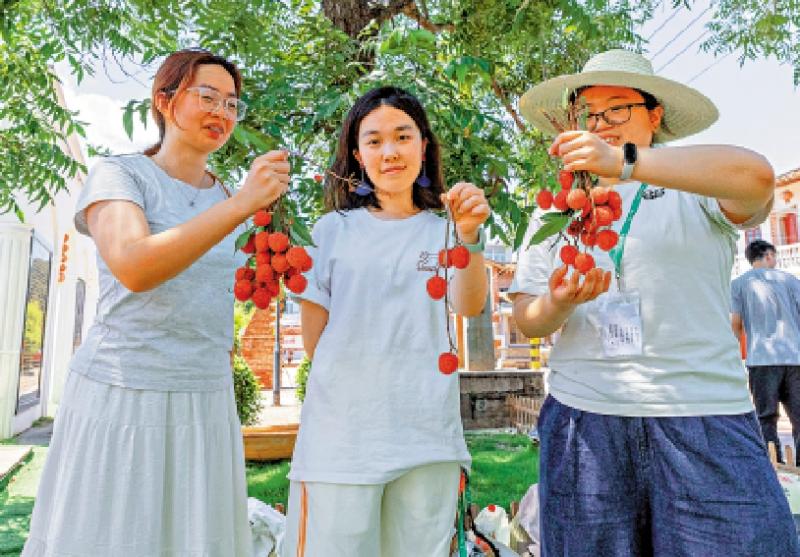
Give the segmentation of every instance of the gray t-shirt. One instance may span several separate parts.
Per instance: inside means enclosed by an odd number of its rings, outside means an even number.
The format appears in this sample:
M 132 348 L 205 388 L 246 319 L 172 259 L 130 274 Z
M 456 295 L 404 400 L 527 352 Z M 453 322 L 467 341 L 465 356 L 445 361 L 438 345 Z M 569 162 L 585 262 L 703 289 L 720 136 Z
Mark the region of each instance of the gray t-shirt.
M 95 320 L 87 336 L 70 363 L 70 370 L 98 381 L 129 388 L 165 391 L 205 391 L 226 388 L 231 384 L 230 352 L 233 342 L 233 299 L 232 288 L 237 257 L 234 246 L 239 227 L 179 275 L 148 291 L 139 293 L 132 292 L 118 281 L 98 253 L 99 297 Z M 74 222 L 78 232 L 89 235 L 84 210 L 95 202 L 106 200 L 128 200 L 142 208 L 152 234 L 160 233 L 187 221 L 225 199 L 228 195 L 219 183 L 208 189 L 199 190 L 168 175 L 150 159 L 142 154 L 105 158 L 94 166 L 78 199 Z
M 731 290 L 731 311 L 742 317 L 747 337 L 747 352 L 746 365 L 751 366 L 774 365 L 800 365 L 800 280 L 789 273 L 776 269 L 754 268 L 732 281 Z

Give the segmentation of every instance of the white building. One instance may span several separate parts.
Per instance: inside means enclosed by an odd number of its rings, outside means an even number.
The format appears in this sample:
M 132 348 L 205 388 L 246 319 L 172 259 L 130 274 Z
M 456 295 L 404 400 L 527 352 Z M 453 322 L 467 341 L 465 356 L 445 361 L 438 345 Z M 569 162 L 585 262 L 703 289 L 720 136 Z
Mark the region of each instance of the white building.
M 740 237 L 737 248 L 737 255 L 733 269 L 734 278 L 749 270 L 750 266 L 744 256 L 744 251 L 747 244 L 756 239 L 763 239 L 775 245 L 776 249 L 779 268 L 792 273 L 800 278 L 800 237 L 798 233 L 798 222 L 800 215 L 800 168 L 794 170 L 778 176 L 776 183 L 775 202 L 771 213 L 767 220 L 758 227 L 746 231 Z
M 84 178 L 80 176 L 68 182 L 68 191 L 62 191 L 37 214 L 36 207 L 21 204 L 26 220 L 21 224 L 14 214 L 0 214 L 0 439 L 9 437 L 28 428 L 38 417 L 54 415 L 60 399 L 69 360 L 85 334 L 94 316 L 98 292 L 95 249 L 91 240 L 77 233 L 72 222 L 73 209 Z M 60 147 L 75 159 L 84 162 L 79 143 L 74 137 Z M 62 91 L 57 89 L 59 100 L 64 104 Z

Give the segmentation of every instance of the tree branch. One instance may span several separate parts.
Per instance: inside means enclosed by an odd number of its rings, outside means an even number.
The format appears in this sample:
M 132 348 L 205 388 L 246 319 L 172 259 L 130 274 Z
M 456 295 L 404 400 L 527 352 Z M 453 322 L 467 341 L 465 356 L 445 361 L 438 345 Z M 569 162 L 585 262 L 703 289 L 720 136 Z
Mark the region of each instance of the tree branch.
M 503 105 L 514 121 L 520 131 L 524 132 L 527 131 L 527 126 L 522 120 L 517 112 L 507 99 L 505 94 L 499 85 L 494 75 L 492 75 L 491 82 L 492 90 Z
M 411 2 L 410 4 L 406 5 L 402 11 L 405 15 L 414 20 L 423 28 L 434 33 L 445 31 L 451 32 L 455 30 L 455 25 L 451 24 L 434 24 L 427 16 L 427 10 L 425 7 L 423 1 L 423 6 L 425 9 L 426 15 L 421 14 L 416 2 Z

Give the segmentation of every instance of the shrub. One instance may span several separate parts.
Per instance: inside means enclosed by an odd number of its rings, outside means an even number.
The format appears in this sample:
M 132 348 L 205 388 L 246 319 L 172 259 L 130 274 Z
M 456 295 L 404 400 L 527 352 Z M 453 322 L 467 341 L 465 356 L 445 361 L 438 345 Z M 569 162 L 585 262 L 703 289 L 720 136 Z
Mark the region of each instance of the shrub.
M 306 356 L 304 356 L 296 372 L 296 386 L 297 384 L 296 393 L 297 398 L 301 403 L 304 401 L 308 377 L 311 366 L 311 360 Z
M 237 354 L 234 356 L 233 369 L 233 376 L 235 396 L 238 414 L 242 425 L 252 425 L 257 423 L 259 414 L 263 406 L 260 390 L 260 384 L 244 358 Z

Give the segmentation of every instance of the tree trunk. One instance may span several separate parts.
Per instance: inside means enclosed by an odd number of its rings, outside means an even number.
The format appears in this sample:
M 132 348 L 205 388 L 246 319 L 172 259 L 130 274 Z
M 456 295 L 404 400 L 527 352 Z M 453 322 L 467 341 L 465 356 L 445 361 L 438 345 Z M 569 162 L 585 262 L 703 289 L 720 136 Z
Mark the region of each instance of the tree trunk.
M 485 307 L 478 316 L 467 319 L 465 344 L 466 344 L 465 364 L 464 368 L 468 371 L 491 371 L 495 369 L 496 363 L 494 345 L 494 338 L 492 318 L 492 289 L 490 288 L 486 300 Z M 491 285 L 491 270 L 487 268 L 488 278 Z
M 391 18 L 411 6 L 416 5 L 414 0 L 329 0 L 322 0 L 323 12 L 334 25 L 353 39 L 357 39 L 360 34 L 374 19 L 379 26 L 383 21 Z

